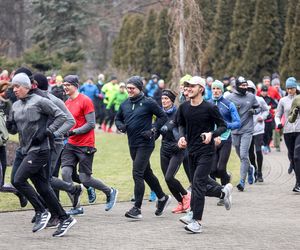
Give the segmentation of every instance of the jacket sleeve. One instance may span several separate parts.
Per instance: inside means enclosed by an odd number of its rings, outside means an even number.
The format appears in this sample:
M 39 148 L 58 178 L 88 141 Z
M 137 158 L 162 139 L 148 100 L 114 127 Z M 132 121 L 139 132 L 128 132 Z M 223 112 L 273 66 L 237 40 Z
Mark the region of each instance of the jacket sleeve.
M 121 105 L 116 115 L 115 119 L 115 123 L 116 127 L 120 130 L 120 128 L 124 126 L 125 125 L 124 118 L 123 110 L 122 105 Z
M 278 104 L 275 116 L 275 122 L 277 127 L 280 123 L 281 125 L 281 118 L 284 112 L 283 102 L 281 101 L 284 99 L 280 99 L 279 103 Z
M 297 105 L 300 99 L 296 97 L 293 101 L 292 104 L 290 111 L 289 110 L 288 120 L 290 123 L 294 123 L 296 120 L 298 116 L 299 110 L 298 105 Z
M 261 112 L 261 108 L 260 105 L 255 97 L 256 96 L 252 96 L 254 97 L 252 107 L 254 110 L 254 114 L 256 115 L 260 113 Z
M 217 127 L 216 130 L 212 131 L 212 138 L 214 138 L 219 136 L 226 131 L 227 127 L 225 122 L 222 117 L 217 106 L 212 106 L 211 113 L 212 118 L 214 121 Z
M 260 105 L 261 109 L 261 113 L 260 116 L 264 119 L 262 120 L 266 120 L 269 114 L 269 111 L 267 103 L 262 99 L 261 100 Z
M 179 138 L 187 136 L 186 135 L 186 124 L 185 120 L 183 116 L 182 109 L 182 105 L 180 105 L 177 112 L 176 117 L 176 121 L 178 128 L 179 134 Z
M 230 107 L 231 121 L 232 122 L 227 122 L 227 128 L 232 130 L 237 129 L 239 129 L 241 126 L 240 117 L 237 110 L 235 105 L 231 102 L 230 101 L 229 109 Z

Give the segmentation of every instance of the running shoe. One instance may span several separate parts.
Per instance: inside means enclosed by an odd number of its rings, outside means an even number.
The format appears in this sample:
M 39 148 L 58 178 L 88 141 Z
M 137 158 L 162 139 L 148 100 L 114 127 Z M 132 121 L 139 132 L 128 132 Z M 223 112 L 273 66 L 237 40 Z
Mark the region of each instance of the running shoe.
M 113 132 L 112 128 L 108 128 L 107 131 L 108 133 L 112 133 Z
M 187 195 L 183 195 L 182 199 L 183 209 L 184 210 L 188 210 L 190 208 L 191 194 L 189 193 L 185 194 Z
M 19 192 L 15 193 L 18 198 L 19 198 L 20 205 L 22 208 L 27 206 L 28 202 L 27 198 Z
M 224 206 L 224 199 L 219 199 L 218 203 L 217 201 L 217 206 Z
M 248 181 L 249 185 L 252 185 L 255 181 L 255 167 L 252 165 L 251 164 L 248 170 Z
M 94 188 L 92 187 L 90 187 L 87 189 L 88 197 L 89 204 L 94 204 L 96 201 L 96 193 Z
M 224 203 L 226 210 L 230 210 L 231 209 L 232 201 L 232 193 L 233 187 L 231 183 L 227 183 L 229 184 L 226 184 L 222 190 L 222 191 L 225 195 L 223 199 L 224 201 Z
M 69 215 L 75 216 L 78 215 L 84 215 L 84 211 L 83 207 L 79 207 L 77 208 L 72 208 L 68 211 L 66 212 L 68 216 Z
M 175 207 L 172 211 L 172 213 L 179 214 L 179 213 L 183 213 L 187 212 L 183 209 L 183 205 L 180 201 L 177 206 L 178 207 Z
M 60 221 L 58 217 L 56 216 L 51 216 L 50 220 L 48 221 L 50 222 L 48 222 L 46 227 L 49 228 L 57 228 L 60 223 Z
M 179 219 L 181 222 L 187 225 L 192 222 L 193 218 L 193 212 L 191 211 L 189 212 L 184 216 Z
M 47 224 L 51 217 L 51 213 L 47 211 L 46 211 L 42 213 L 41 212 L 37 212 L 36 214 L 36 218 L 32 231 L 35 232 L 41 231 L 43 229 L 47 226 Z
M 107 197 L 107 200 L 106 204 L 105 211 L 107 211 L 111 210 L 114 206 L 116 202 L 118 194 L 118 190 L 113 188 L 111 188 L 111 192 L 109 197 Z
M 69 229 L 77 222 L 76 219 L 70 216 L 68 218 L 60 222 L 60 223 L 57 230 L 54 232 L 52 236 L 55 237 L 61 237 L 66 234 Z
M 238 190 L 242 192 L 243 190 L 244 192 L 245 184 L 245 180 L 241 179 L 238 185 L 236 186 Z
M 300 186 L 297 182 L 294 188 L 293 187 L 293 192 L 300 192 Z
M 201 233 L 203 231 L 202 226 L 199 222 L 193 219 L 192 222 L 191 222 L 187 225 L 184 227 L 186 231 L 188 231 L 192 233 Z
M 102 123 L 101 128 L 103 132 L 106 132 L 106 124 Z
M 134 206 L 135 207 L 133 207 L 128 211 L 125 213 L 125 217 L 132 219 L 139 220 L 143 219 L 142 218 L 141 209 L 138 208 Z
M 154 191 L 151 191 L 149 197 L 149 202 L 153 202 L 156 201 L 157 197 Z
M 157 208 L 155 212 L 155 215 L 158 216 L 162 215 L 164 211 L 170 203 L 171 201 L 171 196 L 169 195 L 165 195 L 164 200 L 162 201 L 157 200 Z
M 73 207 L 75 207 L 79 206 L 80 200 L 81 194 L 82 196 L 83 189 L 83 185 L 81 184 L 76 186 L 75 187 L 75 191 L 73 195 Z

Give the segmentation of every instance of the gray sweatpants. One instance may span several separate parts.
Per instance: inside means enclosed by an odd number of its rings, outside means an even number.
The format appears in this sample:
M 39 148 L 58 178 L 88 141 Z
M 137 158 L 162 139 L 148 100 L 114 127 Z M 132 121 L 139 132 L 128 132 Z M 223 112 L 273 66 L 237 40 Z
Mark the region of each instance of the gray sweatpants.
M 240 159 L 241 164 L 240 167 L 240 179 L 245 180 L 247 176 L 248 171 L 250 166 L 249 153 L 249 149 L 251 144 L 252 136 L 254 135 L 247 133 L 243 134 L 232 134 L 232 142 L 236 150 L 236 152 Z

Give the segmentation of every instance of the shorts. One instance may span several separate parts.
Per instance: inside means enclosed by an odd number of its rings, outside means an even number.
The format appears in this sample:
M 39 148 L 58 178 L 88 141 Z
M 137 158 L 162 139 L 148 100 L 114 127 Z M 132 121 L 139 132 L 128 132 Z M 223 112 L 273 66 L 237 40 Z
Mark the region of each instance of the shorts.
M 61 158 L 61 162 L 62 168 L 65 167 L 71 167 L 75 169 L 78 163 L 79 165 L 79 173 L 83 173 L 89 175 L 93 174 L 92 173 L 92 166 L 93 162 L 94 154 L 97 150 L 93 147 L 85 147 L 75 146 L 68 143 L 67 143 L 64 149 L 63 150 Z

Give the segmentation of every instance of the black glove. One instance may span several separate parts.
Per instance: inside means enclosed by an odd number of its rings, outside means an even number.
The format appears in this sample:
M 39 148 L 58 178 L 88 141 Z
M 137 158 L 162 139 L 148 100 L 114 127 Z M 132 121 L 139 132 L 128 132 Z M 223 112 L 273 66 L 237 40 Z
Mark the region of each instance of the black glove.
M 168 131 L 168 126 L 167 125 L 163 125 L 160 129 L 160 134 L 165 135 Z
M 152 130 L 148 130 L 141 133 L 142 136 L 146 139 L 150 140 L 154 138 L 156 138 L 156 136 L 157 132 L 155 128 L 150 129 Z
M 250 115 L 254 115 L 255 113 L 255 109 L 249 109 L 248 112 Z
M 76 134 L 73 130 L 69 131 L 68 131 L 66 135 L 66 137 L 68 137 L 72 136 Z
M 14 122 L 12 121 L 6 121 L 6 126 L 8 130 L 11 130 L 14 124 Z
M 42 132 L 35 134 L 37 135 L 33 138 L 32 143 L 32 145 L 38 145 L 42 144 L 42 143 L 47 137 L 51 137 L 54 135 L 49 131 L 47 130 Z
M 277 125 L 277 129 L 282 129 L 283 127 L 283 125 L 281 123 Z
M 120 125 L 116 128 L 122 133 L 126 133 L 126 129 L 127 131 L 126 126 L 127 125 L 123 124 L 121 125 Z

